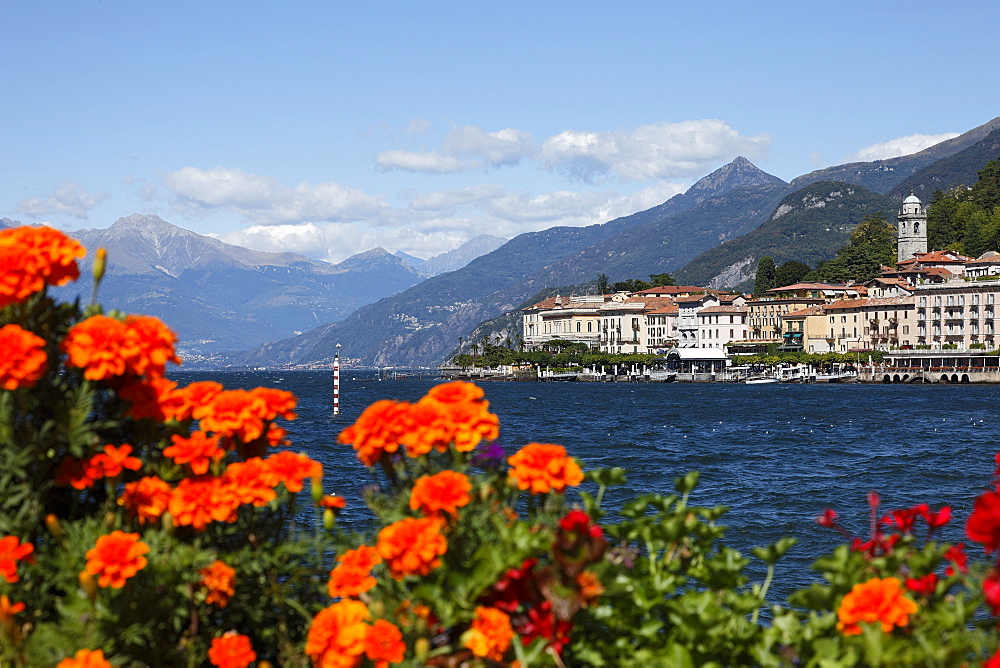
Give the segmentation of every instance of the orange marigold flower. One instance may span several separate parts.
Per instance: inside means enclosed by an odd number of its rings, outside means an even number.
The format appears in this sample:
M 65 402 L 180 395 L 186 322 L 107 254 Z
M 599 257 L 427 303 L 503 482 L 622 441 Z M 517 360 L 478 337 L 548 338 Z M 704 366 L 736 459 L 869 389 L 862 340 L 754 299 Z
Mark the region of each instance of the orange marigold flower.
M 102 650 L 95 650 L 83 649 L 76 652 L 75 657 L 69 657 L 64 659 L 57 664 L 56 668 L 113 668 L 111 663 L 106 659 Z
M 572 458 L 568 457 L 563 446 L 552 444 L 530 443 L 508 458 L 508 463 L 513 467 L 509 473 L 510 479 L 516 483 L 519 489 L 528 490 L 535 495 L 553 491 L 564 491 L 567 486 L 575 486 L 582 482 L 584 476 L 579 466 Z
M 889 633 L 896 626 L 902 627 L 908 625 L 908 616 L 917 611 L 917 605 L 904 594 L 901 581 L 894 577 L 881 578 L 873 578 L 865 582 L 854 585 L 849 593 L 845 595 L 837 611 L 838 621 L 837 628 L 847 635 L 861 634 L 860 622 L 874 623 L 879 622 L 884 633 Z
M 208 653 L 210 664 L 219 668 L 245 668 L 255 661 L 257 656 L 248 637 L 244 635 L 238 634 L 234 631 L 230 631 L 219 637 L 213 638 Z
M 95 464 L 92 458 L 85 460 L 80 460 L 68 455 L 61 460 L 55 472 L 55 485 L 60 486 L 70 486 L 78 490 L 82 490 L 92 487 L 96 481 L 103 476 L 103 470 Z
M 79 242 L 69 237 L 62 232 L 46 226 L 30 227 L 25 226 L 8 231 L 15 239 L 15 244 L 21 247 L 25 255 L 29 257 L 34 265 L 34 271 L 44 277 L 46 283 L 50 285 L 62 285 L 79 277 L 79 269 L 75 260 L 85 257 L 85 250 Z
M 367 629 L 364 645 L 364 652 L 368 659 L 374 662 L 378 668 L 382 668 L 391 663 L 401 663 L 405 657 L 406 647 L 400 629 L 390 622 L 385 620 L 376 620 L 372 626 Z
M 212 462 L 222 459 L 226 452 L 219 447 L 219 438 L 215 436 L 209 437 L 202 431 L 195 431 L 188 437 L 176 434 L 171 437 L 173 445 L 164 449 L 163 454 L 173 460 L 175 464 L 180 465 L 188 464 L 192 472 L 197 475 L 202 475 L 206 474 Z
M 360 664 L 368 632 L 368 626 L 365 622 L 370 618 L 370 613 L 362 602 L 351 599 L 344 599 L 320 611 L 314 618 L 307 634 L 305 650 L 306 654 L 312 658 L 315 665 L 325 667 L 352 667 Z
M 475 616 L 470 629 L 463 637 L 463 644 L 477 656 L 499 662 L 510 647 L 514 633 L 511 624 L 509 616 L 503 611 L 493 607 L 478 606 L 475 610 Z
M 266 412 L 266 404 L 262 398 L 246 390 L 227 390 L 219 393 L 214 397 L 209 409 L 200 421 L 200 426 L 203 431 L 216 433 L 222 436 L 235 437 L 244 443 L 248 443 L 257 439 L 262 435 L 264 428 L 264 421 L 261 416 Z
M 455 449 L 461 452 L 468 452 L 474 449 L 481 440 L 492 441 L 499 437 L 499 421 L 497 416 L 488 412 L 488 402 L 483 399 L 484 393 L 482 389 L 471 383 L 459 381 L 437 385 L 431 389 L 421 403 L 430 402 L 436 403 L 446 422 L 451 428 L 448 440 L 454 444 Z
M 265 409 L 261 415 L 264 420 L 272 420 L 276 417 L 280 416 L 288 420 L 294 420 L 298 416 L 293 412 L 296 406 L 297 400 L 294 394 L 288 391 L 273 388 L 257 387 L 250 392 L 264 401 Z
M 125 508 L 131 518 L 137 519 L 141 525 L 157 519 L 166 511 L 172 492 L 172 488 L 168 483 L 156 476 L 149 476 L 126 484 L 122 496 L 118 498 L 118 503 Z
M 257 507 L 265 506 L 276 497 L 275 487 L 277 483 L 273 474 L 264 460 L 258 457 L 254 457 L 242 462 L 235 462 L 228 465 L 224 474 L 224 478 L 239 504 L 251 504 Z
M 338 437 L 338 442 L 344 444 L 352 444 L 360 461 L 369 467 L 377 463 L 384 453 L 394 453 L 399 449 L 401 435 L 405 432 L 404 417 L 410 404 L 388 400 L 378 400 L 364 411 L 354 424 L 342 431 Z
M 328 586 L 328 590 L 331 597 L 355 597 L 372 589 L 377 583 L 376 579 L 370 575 L 371 569 L 382 561 L 375 548 L 368 546 L 361 547 L 347 551 L 338 557 L 338 565 L 331 571 Z
M 317 479 L 322 478 L 322 465 L 318 462 L 305 455 L 288 451 L 282 451 L 271 456 L 264 461 L 265 465 L 275 478 L 275 484 L 282 482 L 290 493 L 299 493 L 303 487 L 303 481 L 307 478 Z
M 446 512 L 456 517 L 459 508 L 468 504 L 470 500 L 469 492 L 473 489 L 470 481 L 463 473 L 447 470 L 435 474 L 418 478 L 411 492 L 409 505 L 412 510 L 418 510 L 427 516 L 438 516 Z
M 590 571 L 584 570 L 576 577 L 576 583 L 582 597 L 585 605 L 595 600 L 604 592 L 604 588 L 596 574 Z
M 211 413 L 211 405 L 216 396 L 223 392 L 224 388 L 220 383 L 213 381 L 197 381 L 177 390 L 176 394 L 179 401 L 177 412 L 177 420 L 191 419 L 200 420 Z
M 172 331 L 160 320 L 152 316 L 130 315 L 125 320 L 127 348 L 131 352 L 128 362 L 129 370 L 137 376 L 164 376 L 166 362 L 181 363 L 175 352 L 176 334 Z
M 47 365 L 47 354 L 45 350 L 45 340 L 15 324 L 9 324 L 0 328 L 0 350 L 4 351 L 0 359 L 0 388 L 7 390 L 15 390 L 22 387 L 31 388 L 43 376 Z
M 447 404 L 457 404 L 477 401 L 484 398 L 484 391 L 475 384 L 463 381 L 453 381 L 436 385 L 428 391 L 427 396 L 431 397 L 440 402 Z
M 101 477 L 114 478 L 121 474 L 124 469 L 135 471 L 141 468 L 142 463 L 140 458 L 129 456 L 133 449 L 131 445 L 126 444 L 116 447 L 109 444 L 104 446 L 102 453 L 97 454 L 92 457 L 92 465 L 101 470 Z
M 143 555 L 149 552 L 149 547 L 139 539 L 139 534 L 115 531 L 108 535 L 99 537 L 94 548 L 86 553 L 87 562 L 86 567 L 87 572 L 98 577 L 98 585 L 102 587 L 122 588 L 128 580 L 147 565 L 147 560 Z
M 122 376 L 127 370 L 127 360 L 132 353 L 128 346 L 125 323 L 103 315 L 95 315 L 71 327 L 62 343 L 62 350 L 68 354 L 68 365 L 84 370 L 84 377 L 89 380 L 102 380 Z
M 226 606 L 235 592 L 234 586 L 236 570 L 220 560 L 216 560 L 210 566 L 200 569 L 201 579 L 200 583 L 208 592 L 206 603 L 216 605 L 221 608 Z
M 345 497 L 333 494 L 331 495 L 324 495 L 320 500 L 318 506 L 325 508 L 329 508 L 337 510 L 345 508 L 347 504 Z
M 6 536 L 0 539 L 0 575 L 9 583 L 18 582 L 17 566 L 19 561 L 31 561 L 31 555 L 35 548 L 32 542 L 21 543 L 18 536 Z
M 85 251 L 81 245 L 61 232 L 48 227 L 24 227 L 0 230 L 0 308 L 25 300 L 33 294 L 42 290 L 47 285 L 61 285 L 80 276 L 76 259 L 84 257 Z
M 226 484 L 222 478 L 211 476 L 199 476 L 181 480 L 177 487 L 173 489 L 167 506 L 176 526 L 192 526 L 195 530 L 202 531 L 211 521 L 234 522 L 237 518 L 236 512 L 240 502 L 230 485 Z
M 455 426 L 449 422 L 446 410 L 440 402 L 425 397 L 414 404 L 401 404 L 395 417 L 398 443 L 404 447 L 407 455 L 411 457 L 417 457 L 425 455 L 434 449 L 445 451 L 451 442 Z
M 382 529 L 378 537 L 377 548 L 379 556 L 385 560 L 393 577 L 398 580 L 408 575 L 425 576 L 441 564 L 440 558 L 447 550 L 447 539 L 440 533 L 441 523 L 437 518 L 408 518 L 396 522 Z

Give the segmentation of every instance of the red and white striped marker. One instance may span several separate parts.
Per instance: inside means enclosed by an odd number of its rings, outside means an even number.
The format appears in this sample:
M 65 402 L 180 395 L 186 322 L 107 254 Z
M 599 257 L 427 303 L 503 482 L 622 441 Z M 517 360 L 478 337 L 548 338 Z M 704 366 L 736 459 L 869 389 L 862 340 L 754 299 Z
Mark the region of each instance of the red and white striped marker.
M 335 416 L 339 415 L 340 375 L 340 363 L 339 352 L 341 344 L 337 343 L 336 346 L 337 350 L 333 364 L 333 415 Z

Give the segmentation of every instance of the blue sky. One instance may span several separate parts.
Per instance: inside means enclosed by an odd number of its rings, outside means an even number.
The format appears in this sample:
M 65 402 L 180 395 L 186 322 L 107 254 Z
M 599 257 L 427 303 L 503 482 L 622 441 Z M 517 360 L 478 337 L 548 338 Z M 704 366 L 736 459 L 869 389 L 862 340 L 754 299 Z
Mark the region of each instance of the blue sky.
M 910 153 L 1000 116 L 1000 91 L 993 74 L 1000 13 L 988 2 L 632 2 L 389 3 L 52 1 L 0 0 L 0 20 L 6 29 L 0 44 L 0 217 L 68 229 L 103 228 L 128 213 L 154 213 L 179 226 L 263 250 L 291 250 L 334 261 L 376 246 L 429 258 L 483 232 L 506 237 L 551 226 L 599 223 L 656 205 L 740 154 L 783 180 L 835 163 Z

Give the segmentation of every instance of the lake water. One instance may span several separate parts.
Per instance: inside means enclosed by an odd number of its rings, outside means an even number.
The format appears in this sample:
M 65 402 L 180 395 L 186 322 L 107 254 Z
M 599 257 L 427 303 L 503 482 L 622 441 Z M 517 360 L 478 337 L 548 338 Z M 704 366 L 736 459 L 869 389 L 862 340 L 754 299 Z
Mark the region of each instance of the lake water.
M 779 564 L 772 601 L 815 578 L 808 568 L 813 559 L 842 541 L 835 532 L 815 526 L 814 519 L 826 508 L 835 508 L 846 526 L 866 535 L 868 523 L 867 492 L 878 490 L 885 511 L 924 502 L 934 507 L 950 504 L 956 517 L 941 537 L 964 541 L 963 528 L 976 496 L 991 483 L 994 455 L 1000 448 L 1000 385 L 901 385 L 827 384 L 795 385 L 576 383 L 492 383 L 482 385 L 501 426 L 501 442 L 509 454 L 531 441 L 560 443 L 587 468 L 619 466 L 628 470 L 628 487 L 605 497 L 606 508 L 630 496 L 653 492 L 672 493 L 672 479 L 696 469 L 702 479 L 690 502 L 702 506 L 728 505 L 726 543 L 742 551 L 792 535 L 801 541 Z M 294 445 L 324 463 L 326 489 L 346 496 L 354 506 L 344 519 L 354 525 L 366 522 L 357 490 L 371 480 L 348 446 L 337 445 L 335 436 L 376 399 L 418 400 L 435 382 L 428 380 L 362 380 L 346 370 L 341 377 L 341 416 L 332 417 L 332 377 L 330 372 L 255 371 L 171 374 L 182 383 L 210 377 L 230 388 L 264 385 L 293 391 L 299 398 L 299 419 L 287 425 Z

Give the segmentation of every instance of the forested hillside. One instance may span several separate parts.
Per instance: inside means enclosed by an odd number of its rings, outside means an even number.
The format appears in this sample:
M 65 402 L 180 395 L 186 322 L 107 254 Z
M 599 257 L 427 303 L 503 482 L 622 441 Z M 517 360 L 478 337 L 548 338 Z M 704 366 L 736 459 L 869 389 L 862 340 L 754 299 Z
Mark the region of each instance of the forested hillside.
M 859 186 L 840 182 L 817 182 L 784 197 L 766 222 L 746 235 L 726 242 L 708 251 L 676 273 L 673 277 L 680 283 L 721 288 L 751 289 L 757 263 L 761 257 L 770 256 L 777 265 L 794 260 L 814 267 L 820 262 L 830 258 L 849 241 L 851 231 L 865 216 L 880 214 L 886 217 L 896 208 L 890 199 Z

